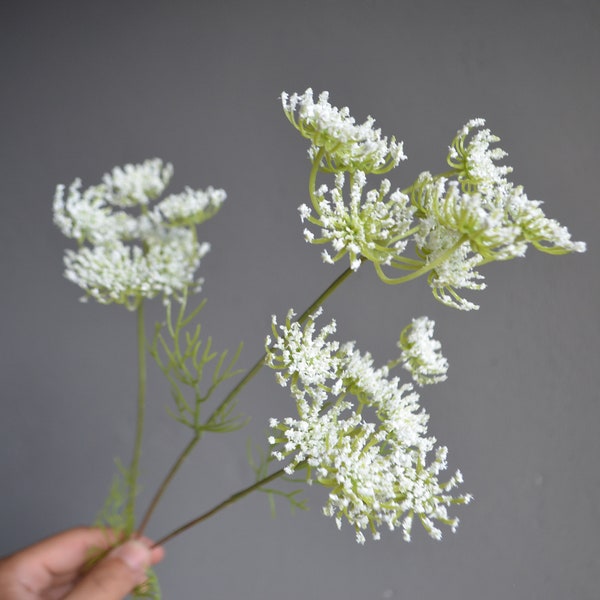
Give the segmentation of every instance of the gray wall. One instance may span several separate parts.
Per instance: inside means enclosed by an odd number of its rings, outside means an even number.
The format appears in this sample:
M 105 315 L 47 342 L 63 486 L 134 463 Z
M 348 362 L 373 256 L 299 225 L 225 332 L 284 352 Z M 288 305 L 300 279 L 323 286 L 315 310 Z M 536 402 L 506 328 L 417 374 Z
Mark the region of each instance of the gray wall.
M 219 600 L 279 598 L 361 600 L 383 598 L 469 600 L 597 598 L 600 569 L 598 391 L 598 207 L 600 6 L 596 0 L 503 1 L 278 0 L 270 2 L 80 2 L 3 2 L 0 11 L 0 154 L 2 213 L 0 221 L 0 371 L 2 414 L 0 421 L 0 555 L 71 525 L 89 523 L 100 505 L 112 475 L 114 456 L 129 458 L 135 389 L 135 318 L 121 308 L 78 304 L 79 290 L 62 278 L 62 253 L 68 243 L 51 224 L 51 203 L 55 185 L 80 177 L 90 185 L 114 165 L 160 156 L 176 165 L 173 187 L 219 185 L 230 193 L 225 208 L 203 231 L 214 248 L 202 265 L 208 302 L 202 322 L 220 348 L 246 341 L 242 362 L 248 366 L 259 353 L 271 314 L 305 306 L 343 267 L 322 265 L 318 248 L 304 244 L 296 207 L 305 200 L 308 171 L 305 143 L 285 120 L 277 97 L 282 90 L 329 89 L 334 103 L 348 104 L 359 119 L 373 113 L 384 132 L 403 138 L 409 159 L 394 175 L 394 185 L 405 185 L 421 170 L 443 168 L 445 149 L 456 129 L 469 118 L 483 115 L 509 152 L 515 180 L 590 247 L 586 255 L 552 257 L 531 251 L 525 260 L 488 266 L 480 312 L 464 314 L 434 303 L 424 280 L 398 288 L 384 287 L 366 267 L 329 301 L 326 314 L 338 318 L 341 339 L 355 339 L 381 361 L 392 355 L 399 330 L 414 316 L 433 316 L 451 366 L 449 381 L 422 394 L 435 436 L 450 448 L 450 469 L 461 468 L 475 503 L 458 511 L 462 521 L 457 533 L 432 542 L 417 526 L 410 545 L 393 533 L 359 548 L 349 527 L 338 533 L 332 520 L 320 515 L 323 493 L 309 490 L 311 511 L 290 517 L 284 504 L 273 521 L 264 496 L 251 497 L 167 546 L 167 560 L 158 568 L 166 598 Z M 247 435 L 262 439 L 268 417 L 291 412 L 288 396 L 264 372 L 248 389 L 240 402 L 253 423 L 239 435 L 208 437 L 176 482 L 148 530 L 157 537 L 251 481 L 243 450 Z M 153 372 L 144 459 L 143 505 L 187 436 L 165 417 L 168 389 Z

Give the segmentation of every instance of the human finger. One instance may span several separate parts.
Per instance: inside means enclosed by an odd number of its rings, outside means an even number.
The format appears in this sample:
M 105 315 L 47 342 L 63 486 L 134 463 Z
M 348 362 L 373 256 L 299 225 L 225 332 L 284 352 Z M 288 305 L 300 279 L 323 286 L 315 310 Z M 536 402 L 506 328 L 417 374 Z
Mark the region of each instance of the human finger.
M 87 561 L 94 550 L 102 552 L 113 546 L 117 538 L 111 530 L 87 527 L 79 527 L 60 533 L 36 543 L 7 557 L 4 562 L 27 589 L 40 592 L 58 586 L 67 585 L 73 581 Z
M 124 544 L 115 548 L 80 580 L 69 594 L 65 595 L 65 600 L 122 600 L 132 589 L 146 580 L 146 570 L 153 562 L 153 551 L 145 544 L 138 540 L 130 540 Z

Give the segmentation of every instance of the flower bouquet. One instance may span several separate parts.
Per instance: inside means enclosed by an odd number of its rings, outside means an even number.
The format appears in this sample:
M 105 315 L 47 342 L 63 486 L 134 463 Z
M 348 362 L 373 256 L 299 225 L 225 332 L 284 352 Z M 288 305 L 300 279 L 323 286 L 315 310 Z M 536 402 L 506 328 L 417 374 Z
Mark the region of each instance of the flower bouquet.
M 85 291 L 82 299 L 121 305 L 137 315 L 138 363 L 137 419 L 131 461 L 120 467 L 98 521 L 121 539 L 142 535 L 174 476 L 207 432 L 235 432 L 247 421 L 236 409 L 240 393 L 262 367 L 272 369 L 279 384 L 290 392 L 289 417 L 269 420 L 268 449 L 248 452 L 256 482 L 236 492 L 209 511 L 181 525 L 155 542 L 161 545 L 255 490 L 286 499 L 292 507 L 305 508 L 301 486 L 318 483 L 329 492 L 322 513 L 354 528 L 357 542 L 364 543 L 366 533 L 379 540 L 381 528 L 400 529 L 405 540 L 410 540 L 415 519 L 436 540 L 446 525 L 454 532 L 459 522 L 450 507 L 471 501 L 471 495 L 454 491 L 462 481 L 460 470 L 445 479 L 447 447 L 437 445 L 427 428 L 429 416 L 419 404 L 419 388 L 445 380 L 448 364 L 434 335 L 434 322 L 425 316 L 411 318 L 399 335 L 397 355 L 378 367 L 369 353 L 360 351 L 355 342 L 335 340 L 336 320 L 318 326 L 324 301 L 360 268 L 373 267 L 383 284 L 397 285 L 424 278 L 437 301 L 466 312 L 478 308 L 464 293 L 485 288 L 481 268 L 490 263 L 524 256 L 529 245 L 550 255 L 585 251 L 585 243 L 572 241 L 567 229 L 545 215 L 538 200 L 529 200 L 522 187 L 509 182 L 510 167 L 499 164 L 506 155 L 482 119 L 473 119 L 459 130 L 449 146 L 445 173 L 422 172 L 410 185 L 394 188 L 387 176 L 406 158 L 402 143 L 382 135 L 371 117 L 358 124 L 347 109 L 331 106 L 327 91 L 315 98 L 310 88 L 302 94 L 281 94 L 285 117 L 309 143 L 309 198 L 298 208 L 307 243 L 323 246 L 321 260 L 332 265 L 347 258 L 349 266 L 300 314 L 292 309 L 282 318 L 273 317 L 262 355 L 247 371 L 236 368 L 242 345 L 233 353 L 214 351 L 211 338 L 202 339 L 199 317 L 204 302 L 192 302 L 203 286 L 197 271 L 210 246 L 200 241 L 199 230 L 222 206 L 227 194 L 221 189 L 191 189 L 164 196 L 174 168 L 158 159 L 113 168 L 98 185 L 83 189 L 80 181 L 56 188 L 53 219 L 64 235 L 78 243 L 65 254 L 65 276 Z M 189 431 L 190 436 L 143 513 L 137 507 L 146 397 L 147 357 L 151 358 L 167 379 L 172 392 L 171 416 Z M 144 314 L 145 303 L 160 297 L 166 314 L 149 337 Z M 151 572 L 147 583 L 135 591 L 137 596 L 158 598 L 160 593 L 155 575 Z

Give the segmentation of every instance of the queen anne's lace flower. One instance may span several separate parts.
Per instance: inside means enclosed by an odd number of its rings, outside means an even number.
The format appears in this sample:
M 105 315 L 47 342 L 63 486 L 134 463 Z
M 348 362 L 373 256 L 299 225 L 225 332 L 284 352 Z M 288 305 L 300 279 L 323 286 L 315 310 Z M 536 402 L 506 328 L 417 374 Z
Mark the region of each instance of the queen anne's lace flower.
M 312 144 L 309 154 L 313 163 L 310 181 L 311 208 L 305 204 L 299 207 L 301 219 L 317 227 L 318 232 L 308 228 L 304 230 L 305 241 L 315 244 L 330 244 L 333 251 L 323 250 L 321 255 L 324 262 L 332 264 L 348 254 L 351 268 L 355 271 L 365 261 L 372 262 L 379 277 L 386 283 L 399 284 L 426 274 L 436 300 L 463 310 L 477 309 L 477 305 L 461 296 L 461 290 L 479 290 L 485 287 L 477 268 L 489 262 L 523 257 L 529 244 L 546 253 L 555 254 L 585 251 L 585 243 L 572 241 L 567 229 L 544 215 L 540 202 L 529 200 L 522 189 L 506 179 L 512 168 L 498 163 L 507 153 L 494 145 L 500 140 L 484 127 L 484 119 L 473 119 L 458 131 L 449 149 L 447 160 L 453 171 L 436 176 L 424 171 L 405 191 L 397 190 L 386 198 L 392 184 L 385 178 L 377 188 L 364 193 L 368 174 L 386 172 L 397 165 L 404 156 L 400 145 L 381 137 L 381 131 L 372 129 L 373 120 L 369 119 L 362 125 L 356 125 L 347 108 L 338 109 L 329 104 L 327 92 L 323 92 L 315 103 L 310 89 L 303 94 L 282 95 L 284 111 L 291 122 Z M 335 174 L 335 186 L 317 185 L 316 178 L 319 172 Z M 414 245 L 416 257 L 406 256 L 406 249 Z M 349 185 L 344 188 L 346 170 L 351 173 Z M 392 277 L 389 270 L 402 270 L 404 274 Z
M 412 520 L 416 515 L 432 537 L 439 538 L 441 533 L 434 521 L 449 525 L 454 530 L 459 521 L 447 515 L 447 505 L 469 502 L 470 496 L 454 497 L 448 493 L 462 479 L 459 472 L 446 483 L 438 482 L 438 473 L 446 467 L 446 448 L 439 448 L 433 461 L 427 466 L 426 458 L 436 440 L 427 436 L 427 415 L 418 405 L 418 396 L 410 385 L 400 385 L 398 378 L 390 378 L 388 366 L 375 370 L 370 354 L 361 354 L 352 343 L 341 345 L 326 338 L 336 330 L 333 321 L 315 335 L 314 315 L 304 328 L 293 320 L 291 311 L 284 325 L 278 327 L 275 318 L 273 322 L 274 339 L 267 339 L 267 364 L 278 371 L 278 380 L 283 385 L 288 385 L 296 403 L 298 418 L 286 418 L 281 422 L 271 419 L 272 434 L 269 439 L 276 459 L 291 459 L 285 470 L 289 474 L 306 467 L 308 481 L 315 481 L 330 490 L 324 513 L 335 518 L 338 528 L 344 519 L 354 526 L 358 543 L 365 542 L 364 530 L 369 528 L 375 540 L 379 538 L 379 528 L 383 523 L 391 529 L 402 526 L 405 539 L 410 539 Z M 364 415 L 367 411 L 376 418 L 372 422 Z
M 328 102 L 329 92 L 322 92 L 319 96 L 318 101 L 314 102 L 312 89 L 308 88 L 302 95 L 295 93 L 290 96 L 284 91 L 281 96 L 284 111 L 291 123 L 299 130 L 301 134 L 312 142 L 311 155 L 314 160 L 320 151 L 331 169 L 353 171 L 359 170 L 370 173 L 383 173 L 398 165 L 400 161 L 405 159 L 402 143 L 397 143 L 393 137 L 389 140 L 381 135 L 381 130 L 373 128 L 375 120 L 370 117 L 362 124 L 356 124 L 347 107 L 339 109 Z
M 494 259 L 501 260 L 524 255 L 527 243 L 531 243 L 541 251 L 556 254 L 585 251 L 585 243 L 573 242 L 567 229 L 554 220 L 546 218 L 540 207 L 542 202 L 529 200 L 521 187 L 508 182 L 505 176 L 512 171 L 512 167 L 496 165 L 495 162 L 508 155 L 501 148 L 490 148 L 491 144 L 500 140 L 487 129 L 482 129 L 473 134 L 467 144 L 467 139 L 474 129 L 484 126 L 484 119 L 474 119 L 466 124 L 457 134 L 450 148 L 448 163 L 455 169 L 458 180 L 466 193 L 461 197 L 456 192 L 448 210 L 455 223 L 441 222 L 458 231 L 457 223 L 471 220 L 469 239 L 475 251 L 482 255 L 486 261 L 491 258 L 487 249 L 491 249 L 495 254 Z M 445 209 L 436 207 L 437 216 Z
M 103 183 L 81 191 L 81 181 L 76 179 L 66 191 L 64 186 L 58 186 L 54 200 L 54 221 L 64 234 L 78 242 L 79 250 L 67 250 L 65 257 L 65 276 L 85 290 L 87 296 L 105 304 L 118 302 L 133 310 L 143 298 L 178 296 L 188 285 L 197 289 L 201 281 L 194 278 L 201 259 L 209 251 L 209 244 L 197 242 L 195 226 L 215 214 L 225 198 L 225 191 L 209 188 L 206 192 L 187 189 L 181 194 L 169 196 L 149 211 L 149 203 L 161 194 L 171 178 L 173 169 L 170 164 L 164 165 L 160 159 L 152 159 L 141 164 L 117 167 L 103 177 Z M 138 214 L 126 211 L 135 207 L 139 208 Z
M 420 219 L 419 229 L 414 238 L 417 253 L 425 259 L 427 264 L 435 265 L 429 275 L 429 282 L 437 299 L 449 305 L 466 310 L 478 307 L 463 298 L 456 291 L 460 289 L 481 289 L 486 286 L 481 282 L 482 276 L 475 270 L 479 265 L 497 260 L 505 260 L 524 256 L 529 242 L 541 251 L 553 254 L 585 251 L 585 243 L 573 242 L 567 229 L 554 220 L 547 219 L 540 208 L 541 203 L 529 200 L 521 187 L 515 187 L 505 181 L 499 181 L 495 188 L 490 181 L 482 194 L 473 183 L 469 193 L 461 191 L 457 182 L 449 181 L 442 177 L 435 178 L 426 172 L 420 175 L 412 190 L 411 200 Z

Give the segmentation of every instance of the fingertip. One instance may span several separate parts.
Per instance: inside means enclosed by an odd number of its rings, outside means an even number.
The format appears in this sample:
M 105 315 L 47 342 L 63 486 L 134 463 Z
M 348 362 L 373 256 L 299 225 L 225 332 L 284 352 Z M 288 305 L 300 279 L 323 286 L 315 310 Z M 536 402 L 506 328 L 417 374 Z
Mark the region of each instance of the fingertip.
M 165 554 L 165 550 L 162 546 L 159 546 L 151 548 L 151 563 L 152 565 L 156 564 L 160 562 L 164 559 Z
M 64 598 L 70 600 L 120 600 L 135 587 L 145 582 L 147 578 L 146 569 L 150 566 L 152 550 L 138 540 L 130 540 L 116 547 L 81 579 L 72 591 Z
M 137 538 L 138 541 L 146 545 L 150 549 L 151 555 L 150 554 L 151 565 L 157 564 L 158 562 L 162 561 L 165 555 L 164 547 L 160 546 L 155 546 L 155 543 L 152 539 L 145 536 Z
M 151 563 L 152 553 L 150 548 L 143 542 L 139 540 L 131 539 L 123 544 L 114 548 L 109 554 L 110 557 L 115 557 L 120 559 L 134 572 L 144 573 L 146 569 Z

